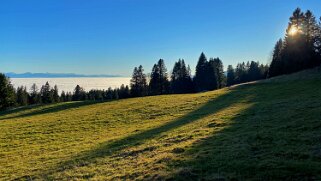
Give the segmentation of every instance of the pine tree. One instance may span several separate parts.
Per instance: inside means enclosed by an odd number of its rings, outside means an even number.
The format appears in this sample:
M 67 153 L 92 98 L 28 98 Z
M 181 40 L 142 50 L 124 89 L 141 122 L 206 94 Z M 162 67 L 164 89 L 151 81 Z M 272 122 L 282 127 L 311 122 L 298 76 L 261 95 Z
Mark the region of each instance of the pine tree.
M 214 59 L 212 58 L 210 58 L 208 64 L 207 62 L 206 73 L 206 86 L 207 84 L 206 90 L 214 90 L 219 88 L 218 72 L 216 71 L 218 70 L 217 65 Z
M 144 74 L 144 70 L 142 66 L 141 65 L 137 68 L 136 66 L 134 69 L 130 85 L 131 89 L 131 96 L 133 97 L 137 97 L 146 96 L 147 94 L 147 88 L 146 75 Z
M 19 106 L 24 106 L 28 105 L 28 93 L 25 86 L 21 86 L 17 88 L 16 97 L 17 97 L 17 101 L 16 101 Z
M 268 78 L 269 65 L 267 64 L 263 65 L 265 64 L 261 64 L 259 68 L 260 70 L 260 79 L 264 79 Z
M 214 58 L 214 66 L 216 70 L 215 69 L 216 75 L 218 88 L 222 88 L 226 86 L 226 77 L 224 73 L 224 69 L 222 61 L 218 58 Z
M 40 91 L 42 102 L 43 103 L 53 103 L 53 91 L 52 93 L 51 88 L 48 82 L 46 82 L 46 84 L 42 86 Z
M 111 87 L 110 87 L 106 90 L 105 99 L 110 100 L 114 99 L 113 98 L 113 91 Z
M 299 7 L 293 13 L 289 20 L 288 28 L 287 28 L 285 37 L 282 43 L 280 39 L 275 46 L 271 63 L 268 75 L 269 77 L 296 72 L 305 69 L 314 67 L 320 65 L 321 61 L 320 46 L 321 48 L 320 27 L 317 23 L 316 19 L 310 10 L 306 11 L 304 14 Z
M 86 99 L 86 95 L 84 89 L 78 85 L 77 85 L 74 90 L 74 93 L 72 97 L 72 100 L 75 101 L 85 100 Z
M 173 70 L 171 76 L 171 92 L 174 93 L 189 93 L 194 92 L 194 88 L 191 76 L 190 68 L 185 65 L 184 59 L 179 59 L 178 62 L 175 62 Z
M 150 94 L 152 95 L 156 95 L 165 94 L 169 92 L 169 84 L 167 70 L 163 59 L 160 59 L 156 65 L 155 63 L 152 70 L 151 77 L 149 86 Z
M 39 92 L 38 88 L 36 84 L 33 84 L 30 89 L 30 93 L 29 102 L 31 104 L 40 104 L 41 102 L 41 96 Z
M 60 102 L 67 102 L 66 95 L 65 91 L 62 91 L 61 94 L 60 98 Z
M 57 85 L 56 84 L 52 90 L 53 97 L 53 101 L 55 102 L 60 102 L 60 99 Z
M 288 27 L 286 31 L 286 35 L 284 44 L 284 48 L 282 54 L 283 64 L 284 62 L 283 71 L 285 73 L 290 73 L 298 71 L 304 67 L 304 61 L 306 61 L 306 56 L 305 58 L 306 53 L 305 50 L 306 43 L 306 39 L 303 32 L 303 27 L 304 15 L 300 8 L 298 8 L 292 13 L 294 14 L 290 17 L 290 21 Z
M 195 76 L 194 80 L 196 87 L 196 88 L 198 92 L 207 90 L 209 86 L 208 85 L 207 71 L 208 69 L 208 62 L 206 57 L 204 53 L 202 52 L 199 58 L 196 68 Z
M 114 89 L 113 92 L 113 99 L 117 100 L 118 98 L 119 100 L 119 90 L 118 89 Z
M 306 39 L 306 43 L 307 45 L 305 48 L 307 49 L 306 53 L 307 52 L 306 56 L 307 60 L 305 62 L 304 68 L 311 68 L 319 65 L 320 64 L 319 59 L 320 61 L 320 54 L 318 53 L 319 31 L 319 27 L 318 25 L 315 17 L 309 9 L 304 15 L 304 18 L 303 27 Z
M 230 86 L 235 84 L 235 71 L 232 65 L 228 65 L 227 72 L 227 86 Z
M 119 97 L 120 99 L 125 98 L 129 98 L 130 97 L 130 93 L 129 88 L 126 84 L 126 86 L 123 84 L 122 84 L 119 89 Z
M 72 101 L 72 97 L 73 97 L 71 92 L 67 92 L 66 97 L 66 102 L 68 102 Z
M 174 93 L 182 93 L 183 91 L 181 78 L 182 61 L 181 62 L 180 58 L 178 62 L 175 62 L 172 72 L 171 77 L 171 92 Z
M 248 81 L 253 81 L 261 79 L 261 72 L 259 66 L 259 62 L 251 61 L 248 71 Z
M 272 61 L 271 62 L 268 74 L 268 77 L 272 77 L 280 75 L 283 73 L 283 64 L 281 55 L 283 47 L 283 43 L 282 39 L 279 39 L 276 44 L 273 51 Z
M 317 66 L 321 64 L 321 16 L 319 22 L 319 23 L 317 27 L 316 44 L 315 42 L 316 47 L 316 51 L 318 55 L 319 59 L 317 62 Z
M 246 82 L 246 76 L 247 72 L 246 67 L 244 62 L 240 63 L 238 63 L 235 70 L 235 83 L 237 84 Z
M 4 75 L 5 74 L 0 73 L 0 110 L 4 110 L 15 105 L 16 102 L 15 91 L 11 83 L 9 78 Z
M 152 95 L 156 95 L 161 94 L 160 85 L 161 87 L 160 82 L 160 72 L 159 68 L 157 64 L 154 64 L 152 71 L 150 75 L 149 90 L 149 94 Z

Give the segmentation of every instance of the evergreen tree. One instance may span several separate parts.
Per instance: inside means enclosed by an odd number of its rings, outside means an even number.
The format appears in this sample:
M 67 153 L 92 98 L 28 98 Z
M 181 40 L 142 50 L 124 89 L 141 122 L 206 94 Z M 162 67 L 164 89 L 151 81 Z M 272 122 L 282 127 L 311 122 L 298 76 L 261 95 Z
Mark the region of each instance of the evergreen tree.
M 150 94 L 152 95 L 156 95 L 165 94 L 169 92 L 169 84 L 167 70 L 163 59 L 160 59 L 156 65 L 155 63 L 152 70 L 151 77 L 149 86 Z
M 293 13 L 294 14 L 290 17 L 290 21 L 288 27 L 286 31 L 286 35 L 284 44 L 284 48 L 282 54 L 282 60 L 284 64 L 283 69 L 283 73 L 290 73 L 298 71 L 303 67 L 304 67 L 304 61 L 306 61 L 305 53 L 306 55 L 305 48 L 306 44 L 304 35 L 303 31 L 303 27 L 304 15 L 302 11 L 301 13 L 301 9 L 297 8 Z
M 207 63 L 206 70 L 206 83 L 207 87 L 206 90 L 214 90 L 219 88 L 218 72 L 217 63 L 213 58 L 210 58 L 209 62 Z
M 119 97 L 120 99 L 125 98 L 129 98 L 130 96 L 130 91 L 128 86 L 126 84 L 126 86 L 123 84 L 122 84 L 119 90 Z
M 31 104 L 40 104 L 41 102 L 41 96 L 39 92 L 38 88 L 36 84 L 33 84 L 30 89 L 30 93 L 29 102 Z
M 117 100 L 118 98 L 119 100 L 119 90 L 118 89 L 114 89 L 113 92 L 113 99 Z
M 52 93 L 51 88 L 48 82 L 46 82 L 46 84 L 42 86 L 40 91 L 42 103 L 51 103 L 55 102 L 53 100 L 53 91 Z
M 194 88 L 191 76 L 191 74 L 189 66 L 187 68 L 183 59 L 179 59 L 178 62 L 175 62 L 173 70 L 171 76 L 171 92 L 174 93 L 189 93 L 194 92 Z
M 17 88 L 16 97 L 17 97 L 17 101 L 16 101 L 19 106 L 24 106 L 28 105 L 28 93 L 25 86 L 21 86 Z
M 319 59 L 318 63 L 320 66 L 321 62 L 321 16 L 320 18 L 317 30 L 316 43 L 315 42 L 316 48 L 316 52 L 318 53 Z
M 259 68 L 260 70 L 260 77 L 261 75 L 260 79 L 264 79 L 268 78 L 269 65 L 265 64 L 267 65 L 261 64 Z
M 66 97 L 66 102 L 68 102 L 72 101 L 72 97 L 73 97 L 71 92 L 67 92 Z
M 259 62 L 251 61 L 248 71 L 248 81 L 253 81 L 261 79 L 261 71 L 259 67 Z
M 74 90 L 74 93 L 72 97 L 72 100 L 75 101 L 85 100 L 86 98 L 86 94 L 83 88 L 78 85 L 77 85 Z
M 304 18 L 303 27 L 306 39 L 307 47 L 305 47 L 307 50 L 307 60 L 304 68 L 311 68 L 319 65 L 320 63 L 320 55 L 318 52 L 318 43 L 320 42 L 319 29 L 320 28 L 318 25 L 315 17 L 309 9 L 304 15 Z
M 58 89 L 57 85 L 56 84 L 52 90 L 53 97 L 53 101 L 55 102 L 59 102 L 60 100 Z
M 273 51 L 272 61 L 271 62 L 268 74 L 268 77 L 272 77 L 280 75 L 283 73 L 283 64 L 281 56 L 282 49 L 283 47 L 283 43 L 282 39 L 279 39 L 276 44 Z
M 207 71 L 208 73 L 208 62 L 206 57 L 204 53 L 202 52 L 199 58 L 196 68 L 195 76 L 194 80 L 196 88 L 198 92 L 208 90 L 209 85 L 208 84 Z
M 306 13 L 301 12 L 301 11 L 298 7 L 294 12 L 290 19 L 289 25 L 287 30 L 285 39 L 284 44 L 284 48 L 282 52 L 283 72 L 281 73 L 290 73 L 317 66 L 320 64 L 320 55 L 318 52 L 318 26 L 316 20 L 311 11 L 307 11 Z
M 60 98 L 60 102 L 67 102 L 66 94 L 64 90 L 63 92 L 62 90 Z
M 214 58 L 214 66 L 216 74 L 218 88 L 222 88 L 226 86 L 226 77 L 224 73 L 224 69 L 222 61 L 218 58 Z
M 111 87 L 110 86 L 107 90 L 105 95 L 107 100 L 112 100 L 114 95 L 113 91 Z
M 232 65 L 229 65 L 227 69 L 227 86 L 230 86 L 235 84 L 235 71 Z
M 0 73 L 0 110 L 4 110 L 12 106 L 14 106 L 16 102 L 15 91 L 11 83 L 9 78 L 4 75 L 5 74 Z
M 320 65 L 321 61 L 320 49 L 321 45 L 320 31 L 320 27 L 317 23 L 316 19 L 310 10 L 306 11 L 304 14 L 299 7 L 293 13 L 291 17 L 286 31 L 286 35 L 283 42 L 279 40 L 274 48 L 273 55 L 269 71 L 269 77 L 296 72 L 305 69 L 314 67 Z
M 161 94 L 161 90 L 160 90 L 161 85 L 160 80 L 160 75 L 159 71 L 160 72 L 159 68 L 157 64 L 154 64 L 152 71 L 150 75 L 149 89 L 149 93 L 150 95 L 154 95 Z
M 244 62 L 240 63 L 238 63 L 235 70 L 235 83 L 237 84 L 246 82 L 246 76 L 247 72 L 246 67 Z
M 146 75 L 144 74 L 144 70 L 142 66 L 141 65 L 137 68 L 136 66 L 134 69 L 130 85 L 131 89 L 131 96 L 135 97 L 146 96 L 147 94 L 147 88 Z

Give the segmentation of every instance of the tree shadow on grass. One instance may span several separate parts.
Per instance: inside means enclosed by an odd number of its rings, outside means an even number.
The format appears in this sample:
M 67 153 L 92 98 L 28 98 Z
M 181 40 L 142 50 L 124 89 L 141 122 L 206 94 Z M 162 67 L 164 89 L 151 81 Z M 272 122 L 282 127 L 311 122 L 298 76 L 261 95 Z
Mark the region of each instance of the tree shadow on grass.
M 244 94 L 240 95 L 238 91 L 233 89 L 227 93 L 219 96 L 206 103 L 197 109 L 177 119 L 164 124 L 158 127 L 147 130 L 141 132 L 135 133 L 119 140 L 111 141 L 105 143 L 92 150 L 86 151 L 77 155 L 71 159 L 58 164 L 55 167 L 43 172 L 40 177 L 50 179 L 52 175 L 58 172 L 62 172 L 75 167 L 80 167 L 88 165 L 95 162 L 97 159 L 113 155 L 118 153 L 127 148 L 140 145 L 147 141 L 156 137 L 163 133 L 167 132 L 198 120 L 209 115 L 217 112 L 228 107 L 238 101 L 246 99 Z M 241 87 L 238 89 L 242 89 Z
M 175 165 L 168 165 L 176 172 L 167 174 L 169 180 L 276 180 L 321 180 L 321 139 L 320 135 L 321 129 L 321 116 L 320 112 L 321 102 L 314 98 L 321 96 L 320 82 L 314 88 L 296 87 L 295 83 L 286 85 L 256 84 L 253 90 L 248 86 L 251 96 L 250 101 L 252 105 L 230 120 L 231 124 L 198 143 L 182 154 L 182 158 L 192 158 L 184 160 Z M 295 96 L 298 94 L 303 96 Z
M 17 118 L 23 118 L 31 116 L 41 115 L 44 114 L 53 113 L 69 109 L 83 107 L 81 106 L 86 106 L 94 104 L 101 103 L 102 102 L 94 101 L 79 101 L 75 102 L 62 103 L 54 104 L 29 106 L 21 108 L 5 111 L 1 113 L 0 112 L 0 116 L 3 116 L 0 120 L 14 119 Z M 5 116 L 10 114 L 15 114 L 17 115 L 9 116 Z

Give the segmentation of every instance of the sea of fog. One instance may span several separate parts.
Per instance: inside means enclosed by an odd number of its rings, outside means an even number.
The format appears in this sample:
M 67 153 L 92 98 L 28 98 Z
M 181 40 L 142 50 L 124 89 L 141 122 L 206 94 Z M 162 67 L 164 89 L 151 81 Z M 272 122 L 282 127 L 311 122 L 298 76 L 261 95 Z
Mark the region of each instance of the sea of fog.
M 73 92 L 74 88 L 78 85 L 82 87 L 87 91 L 94 89 L 106 90 L 110 87 L 115 88 L 119 87 L 123 84 L 128 86 L 130 82 L 130 78 L 124 77 L 114 77 L 110 78 L 10 78 L 11 82 L 16 89 L 19 86 L 26 86 L 29 92 L 31 86 L 35 83 L 40 91 L 41 86 L 45 84 L 48 81 L 51 87 L 52 86 L 57 85 L 60 93 L 62 92 L 60 91 L 70 92 L 68 91 Z

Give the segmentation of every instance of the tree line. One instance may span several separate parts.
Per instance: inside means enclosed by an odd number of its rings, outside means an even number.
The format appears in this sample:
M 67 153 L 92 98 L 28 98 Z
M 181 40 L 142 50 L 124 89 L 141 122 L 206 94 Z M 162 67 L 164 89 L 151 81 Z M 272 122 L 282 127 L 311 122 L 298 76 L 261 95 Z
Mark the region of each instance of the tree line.
M 246 62 L 238 63 L 235 69 L 232 65 L 230 65 L 228 66 L 227 71 L 227 86 L 231 86 L 231 85 L 243 83 L 253 81 L 264 79 L 266 78 L 268 73 L 269 67 L 268 65 L 260 64 L 259 62 L 251 61 L 252 62 L 247 61 L 249 62 L 244 63 Z
M 237 66 L 234 74 L 233 83 L 229 82 L 231 76 L 229 71 L 226 78 L 222 61 L 218 58 L 211 58 L 207 59 L 204 53 L 201 53 L 196 68 L 195 77 L 192 76 L 190 66 L 186 64 L 184 59 L 180 59 L 175 63 L 171 73 L 168 73 L 164 60 L 160 59 L 153 67 L 149 76 L 145 74 L 142 65 L 134 68 L 131 80 L 130 81 L 130 85 L 122 85 L 118 88 L 109 88 L 106 90 L 93 90 L 85 91 L 82 87 L 78 85 L 75 87 L 73 92 L 67 92 L 63 91 L 59 94 L 58 88 L 55 84 L 53 87 L 47 82 L 39 88 L 34 83 L 29 90 L 25 86 L 21 86 L 15 89 L 10 82 L 10 79 L 3 74 L 0 74 L 0 109 L 3 110 L 9 107 L 30 105 L 37 104 L 45 104 L 62 102 L 91 100 L 96 101 L 102 101 L 138 97 L 158 95 L 169 94 L 174 94 L 191 93 L 207 91 L 219 89 L 225 87 L 225 86 L 247 81 L 257 80 L 264 77 L 260 74 L 256 74 L 255 70 L 259 69 L 257 62 L 253 62 L 252 61 L 248 69 L 243 63 L 238 65 L 244 65 L 244 72 Z M 248 71 L 250 76 L 249 78 L 243 77 Z
M 243 62 L 237 65 L 236 69 L 233 69 L 232 65 L 228 65 L 228 71 L 224 73 L 224 67 L 220 58 L 207 58 L 204 53 L 201 53 L 196 66 L 195 76 L 192 76 L 190 66 L 185 64 L 184 59 L 180 59 L 175 63 L 170 76 L 168 72 L 163 59 L 160 59 L 153 67 L 149 77 L 144 72 L 142 65 L 134 68 L 130 84 L 130 97 L 138 97 L 167 94 L 172 94 L 191 93 L 215 90 L 218 89 L 235 84 L 263 79 L 267 77 L 269 67 L 268 65 L 264 65 L 254 61 L 245 63 Z

